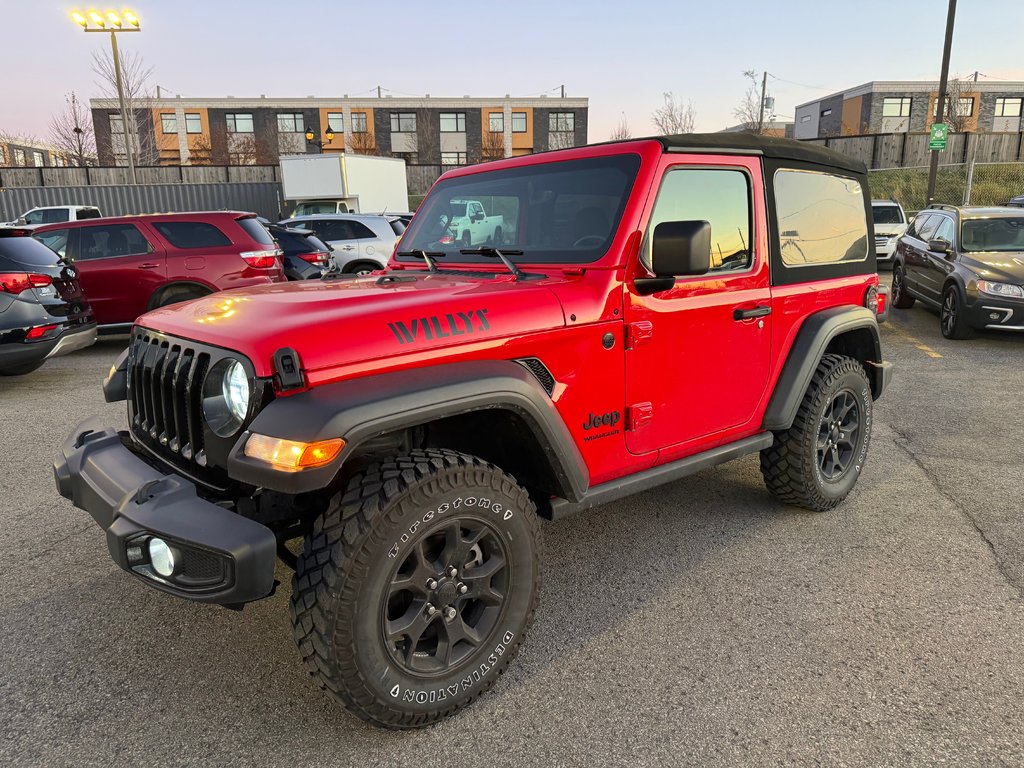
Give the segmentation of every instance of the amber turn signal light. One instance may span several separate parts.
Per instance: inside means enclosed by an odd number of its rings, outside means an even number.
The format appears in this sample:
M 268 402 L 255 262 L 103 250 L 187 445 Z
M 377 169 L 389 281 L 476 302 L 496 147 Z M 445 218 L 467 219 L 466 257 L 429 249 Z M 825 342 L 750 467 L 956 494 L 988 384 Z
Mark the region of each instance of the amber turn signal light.
M 245 456 L 267 463 L 282 471 L 294 471 L 322 466 L 330 463 L 339 455 L 345 444 L 344 439 L 336 438 L 308 443 L 277 438 L 253 433 L 246 442 L 244 450 Z

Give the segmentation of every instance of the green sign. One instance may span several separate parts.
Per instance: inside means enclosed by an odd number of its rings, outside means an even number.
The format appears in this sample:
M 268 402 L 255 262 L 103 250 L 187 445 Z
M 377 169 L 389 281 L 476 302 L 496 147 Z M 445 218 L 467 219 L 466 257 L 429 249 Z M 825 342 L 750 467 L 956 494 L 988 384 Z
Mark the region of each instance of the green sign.
M 929 151 L 937 150 L 942 151 L 947 148 L 948 136 L 948 125 L 944 123 L 936 123 L 931 126 L 929 141 Z

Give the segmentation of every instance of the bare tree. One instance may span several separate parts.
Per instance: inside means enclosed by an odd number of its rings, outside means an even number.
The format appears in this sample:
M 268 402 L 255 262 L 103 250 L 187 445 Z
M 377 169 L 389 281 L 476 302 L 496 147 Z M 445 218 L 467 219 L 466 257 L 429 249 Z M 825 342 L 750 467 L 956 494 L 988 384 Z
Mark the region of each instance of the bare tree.
M 505 149 L 504 132 L 483 131 L 481 139 L 481 161 L 488 161 L 505 158 Z
M 950 131 L 954 133 L 962 133 L 966 131 L 973 111 L 974 102 L 966 103 L 968 99 L 973 99 L 968 95 L 971 85 L 965 80 L 955 78 L 947 81 L 944 122 L 949 125 Z
M 122 85 L 129 122 L 125 129 L 135 150 L 136 166 L 159 165 L 159 151 L 152 122 L 152 112 L 141 102 L 151 96 L 149 84 L 154 68 L 147 65 L 138 53 L 120 51 Z M 92 71 L 99 79 L 96 84 L 105 97 L 117 99 L 116 76 L 112 53 L 104 49 L 101 53 L 95 50 L 92 55 Z M 146 130 L 140 132 L 140 125 L 146 125 Z
M 209 138 L 205 135 L 201 134 L 189 140 L 189 157 L 188 164 L 193 165 L 210 165 L 212 161 L 213 150 Z
M 228 165 L 256 165 L 259 153 L 254 133 L 228 133 Z
M 374 134 L 368 131 L 362 132 L 353 132 L 348 135 L 348 150 L 356 154 L 377 156 L 381 154 L 378 147 L 377 147 Z
M 765 93 L 765 101 L 763 113 L 761 101 L 762 97 L 761 88 L 757 75 L 753 70 L 743 71 L 743 75 L 749 82 L 747 90 L 743 98 L 733 113 L 747 132 L 757 134 L 763 134 L 767 132 L 768 126 L 775 120 L 774 101 Z
M 32 166 L 30 152 L 42 146 L 39 140 L 34 136 L 16 134 L 0 129 L 0 167 L 15 167 Z M 16 155 L 15 147 L 23 149 L 23 156 L 20 163 L 15 161 L 19 159 Z
M 618 124 L 612 131 L 610 135 L 610 141 L 623 140 L 632 138 L 632 132 L 628 124 L 626 117 L 623 113 Z
M 691 100 L 685 103 L 680 99 L 678 100 L 673 92 L 663 92 L 663 105 L 655 110 L 651 116 L 651 120 L 659 133 L 666 135 L 670 135 L 686 133 L 692 133 L 694 129 L 696 114 L 695 106 Z
M 50 123 L 50 136 L 54 148 L 63 153 L 76 165 L 83 167 L 95 161 L 96 148 L 91 116 L 89 112 L 77 98 L 75 91 L 65 95 L 65 104 L 63 110 L 52 117 Z

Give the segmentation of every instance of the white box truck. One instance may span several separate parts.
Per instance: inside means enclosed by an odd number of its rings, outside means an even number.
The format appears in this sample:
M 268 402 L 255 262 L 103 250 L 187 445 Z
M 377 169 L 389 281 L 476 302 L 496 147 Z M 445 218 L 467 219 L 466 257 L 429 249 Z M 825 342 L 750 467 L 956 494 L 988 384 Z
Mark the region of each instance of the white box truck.
M 400 213 L 409 211 L 408 192 L 405 163 L 403 159 L 340 153 L 284 155 L 280 159 L 282 190 L 288 216 L 316 214 L 356 212 L 369 213 L 389 212 Z

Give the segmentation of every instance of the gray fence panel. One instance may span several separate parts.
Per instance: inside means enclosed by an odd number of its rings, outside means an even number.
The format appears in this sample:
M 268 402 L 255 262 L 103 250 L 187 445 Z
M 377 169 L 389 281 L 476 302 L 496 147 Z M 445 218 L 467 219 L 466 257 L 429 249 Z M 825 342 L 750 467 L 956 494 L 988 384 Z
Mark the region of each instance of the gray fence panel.
M 442 173 L 444 169 L 439 165 L 406 165 L 408 191 L 409 195 L 416 196 L 420 196 L 425 194 Z
M 1013 162 L 1017 160 L 1020 146 L 1020 134 L 1012 133 L 1000 133 L 996 134 L 978 134 L 972 135 L 971 142 L 974 146 L 973 155 L 976 162 Z
M 874 146 L 874 136 L 852 136 L 850 137 L 836 137 L 827 139 L 826 146 L 832 149 L 862 162 L 870 168 L 873 162 Z
M 136 179 L 141 184 L 252 182 L 279 182 L 278 165 L 266 166 L 164 166 L 140 167 L 136 169 Z M 95 185 L 99 186 L 128 184 L 128 169 L 124 167 L 90 167 L 0 168 L 0 187 L 22 187 Z
M 877 135 L 875 145 L 875 155 L 873 167 L 878 168 L 885 168 L 898 167 L 902 164 L 903 148 L 906 134 Z
M 238 210 L 256 213 L 276 220 L 281 209 L 281 186 L 275 182 L 252 183 L 112 185 L 108 186 L 21 187 L 0 189 L 0 221 L 11 221 L 32 207 L 56 205 L 96 205 L 107 216 L 168 212 L 215 210 Z

